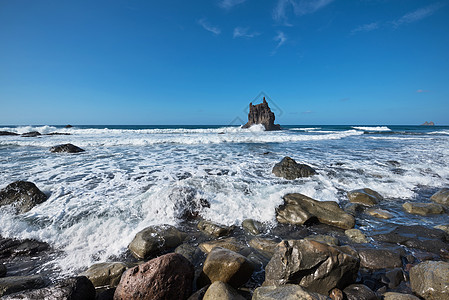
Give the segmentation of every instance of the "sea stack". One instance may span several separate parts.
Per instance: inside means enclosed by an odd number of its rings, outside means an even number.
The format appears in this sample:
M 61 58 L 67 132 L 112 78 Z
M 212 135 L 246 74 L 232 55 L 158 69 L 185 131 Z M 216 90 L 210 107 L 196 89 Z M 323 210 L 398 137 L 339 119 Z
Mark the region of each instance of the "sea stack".
M 425 123 L 421 124 L 421 126 L 435 126 L 434 122 L 433 121 L 429 122 L 426 121 Z
M 248 122 L 242 128 L 248 128 L 256 124 L 260 124 L 264 125 L 266 131 L 280 130 L 281 129 L 279 124 L 274 124 L 275 116 L 269 107 L 266 101 L 264 96 L 262 104 L 253 105 L 251 102 L 249 106 Z

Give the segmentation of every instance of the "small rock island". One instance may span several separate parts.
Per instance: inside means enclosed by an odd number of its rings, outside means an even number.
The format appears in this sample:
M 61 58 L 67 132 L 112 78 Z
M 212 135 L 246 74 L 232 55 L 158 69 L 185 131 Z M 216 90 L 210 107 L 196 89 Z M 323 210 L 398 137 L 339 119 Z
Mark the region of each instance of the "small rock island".
M 427 122 L 427 121 L 424 123 L 420 125 L 423 126 L 435 126 L 435 123 L 433 121 Z
M 280 125 L 278 124 L 274 124 L 275 116 L 269 107 L 264 96 L 262 104 L 253 105 L 251 102 L 249 105 L 250 110 L 248 116 L 248 122 L 242 128 L 248 128 L 256 124 L 260 124 L 264 125 L 266 131 L 281 130 Z

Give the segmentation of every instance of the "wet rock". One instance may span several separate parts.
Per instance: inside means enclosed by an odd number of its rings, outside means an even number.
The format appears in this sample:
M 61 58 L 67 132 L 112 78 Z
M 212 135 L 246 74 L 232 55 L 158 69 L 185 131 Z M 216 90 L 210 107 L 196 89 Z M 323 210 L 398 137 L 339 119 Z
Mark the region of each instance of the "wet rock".
M 379 269 L 390 269 L 398 267 L 402 267 L 402 262 L 400 254 L 397 252 L 386 249 L 368 248 L 362 248 L 357 250 L 360 258 L 360 265 L 361 267 L 374 270 Z
M 176 248 L 174 252 L 182 255 L 192 263 L 194 262 L 195 253 L 197 250 L 197 248 L 187 243 L 183 243 Z
M 419 298 L 413 295 L 409 294 L 405 294 L 393 292 L 388 292 L 382 295 L 385 297 L 382 299 L 387 300 L 419 300 Z
M 299 285 L 291 284 L 286 284 L 279 286 L 266 286 L 258 287 L 254 292 L 252 300 L 298 300 L 302 299 L 307 300 L 325 300 L 330 298 L 323 295 L 316 293 L 307 291 Z
M 247 219 L 242 222 L 242 226 L 244 230 L 248 233 L 253 235 L 257 235 L 261 234 L 264 230 L 264 227 L 262 223 L 252 219 Z
M 274 253 L 276 247 L 279 243 L 278 241 L 271 239 L 267 238 L 255 237 L 249 241 L 249 245 L 255 249 L 261 252 L 266 256 L 271 258 Z
M 198 280 L 199 285 L 202 286 L 218 281 L 227 283 L 236 288 L 242 285 L 248 281 L 254 271 L 254 267 L 250 261 L 245 257 L 237 253 L 227 249 L 219 247 L 215 247 L 208 255 L 204 263 L 203 270 Z
M 122 274 L 126 269 L 126 265 L 121 262 L 108 262 L 102 263 L 95 264 L 90 267 L 84 272 L 79 275 L 85 276 L 92 282 L 95 287 L 116 287 L 120 280 Z
M 227 284 L 223 282 L 217 281 L 213 283 L 212 283 L 209 287 L 204 295 L 203 300 L 219 300 L 217 299 L 224 300 L 245 300 L 245 298 L 238 293 L 235 289 L 228 284 Z
M 31 132 L 29 132 L 21 134 L 22 137 L 36 137 L 42 135 L 39 132 L 35 131 Z
M 310 240 L 311 240 L 319 242 L 324 243 L 331 246 L 337 246 L 339 245 L 339 241 L 338 238 L 332 236 L 326 235 L 310 235 L 306 237 L 303 239 Z
M 137 233 L 133 240 L 128 247 L 133 255 L 137 258 L 146 258 L 160 253 L 168 249 L 176 247 L 182 243 L 186 235 L 178 230 L 174 227 L 169 225 L 159 225 L 157 226 L 152 226 L 148 227 Z
M 114 300 L 141 299 L 187 299 L 191 293 L 194 274 L 194 269 L 192 264 L 180 254 L 170 253 L 151 260 L 128 270 L 123 274 L 119 284 L 116 289 L 114 296 Z
M 401 268 L 397 268 L 386 272 L 385 276 L 388 280 L 388 287 L 391 289 L 396 288 L 401 282 L 406 281 L 406 277 L 404 273 Z
M 433 228 L 435 228 L 443 231 L 449 234 L 449 225 L 438 225 Z
M 274 166 L 271 172 L 278 177 L 282 177 L 289 180 L 292 180 L 303 177 L 309 177 L 316 174 L 315 170 L 309 166 L 304 164 L 298 164 L 296 161 L 289 157 L 284 157 L 281 161 Z
M 71 128 L 73 127 L 73 126 L 69 124 L 67 125 L 63 128 L 68 128 L 66 129 Z
M 50 300 L 58 300 L 62 299 L 79 300 L 95 300 L 95 289 L 93 285 L 87 278 L 83 276 L 79 276 L 62 280 L 54 285 L 49 287 L 32 290 L 21 292 L 4 297 L 4 299 L 13 300 L 25 300 L 43 300 L 41 299 Z
M 187 299 L 188 300 L 203 300 L 204 295 L 209 287 L 209 285 L 198 290 Z
M 41 191 L 37 188 L 35 184 L 30 182 L 24 181 L 17 181 L 10 184 L 3 189 L 0 190 L 0 206 L 8 205 L 13 204 L 16 208 L 19 213 L 24 213 L 30 211 L 33 207 L 46 201 L 48 197 Z
M 4 264 L 0 264 L 0 277 L 2 277 L 6 275 L 7 271 L 6 266 Z
M 174 208 L 175 212 L 177 218 L 184 219 L 189 219 L 196 218 L 201 211 L 205 208 L 210 208 L 210 204 L 207 200 L 203 198 L 197 190 L 191 187 L 185 186 L 177 187 L 172 189 L 168 197 L 174 204 Z
M 444 205 L 449 206 L 449 188 L 443 188 L 436 193 L 432 195 L 430 199 L 434 202 Z
M 288 283 L 298 284 L 310 291 L 326 295 L 334 288 L 342 288 L 354 282 L 357 276 L 360 261 L 357 252 L 348 246 L 340 247 L 326 245 L 315 241 L 301 240 L 290 240 L 283 241 L 278 245 L 272 258 L 265 269 L 266 275 L 264 286 L 289 284 Z
M 6 131 L 0 131 L 0 136 L 16 136 L 19 134 L 15 133 Z
M 349 229 L 345 231 L 345 235 L 350 238 L 353 242 L 358 243 L 367 243 L 369 242 L 365 235 L 358 229 Z
M 437 261 L 427 261 L 421 263 L 410 270 L 410 280 L 412 291 L 418 295 L 426 299 L 449 299 L 449 262 Z
M 70 133 L 66 133 L 52 132 L 53 133 L 44 134 L 47 136 L 59 136 L 63 135 L 64 136 L 71 135 Z
M 235 239 L 234 237 L 230 237 L 230 238 L 221 239 L 202 243 L 199 245 L 200 250 L 208 254 L 213 248 L 218 247 L 226 248 L 227 249 L 241 254 L 246 256 L 250 251 L 248 247 Z
M 381 209 L 376 209 L 373 208 L 366 210 L 366 213 L 377 218 L 385 219 L 389 219 L 393 218 L 393 215 L 389 212 L 385 210 Z
M 379 299 L 376 294 L 375 292 L 374 292 L 368 287 L 362 284 L 352 284 L 344 289 L 343 291 L 345 295 L 348 300 L 377 300 Z
M 248 121 L 242 128 L 248 128 L 256 124 L 262 124 L 265 128 L 265 130 L 269 131 L 276 130 L 280 130 L 280 124 L 274 124 L 275 116 L 269 107 L 264 96 L 262 104 L 253 105 L 252 103 L 249 104 L 249 108 Z
M 347 203 L 344 207 L 344 211 L 354 216 L 355 216 L 360 213 L 364 212 L 366 208 L 367 207 L 361 204 L 355 203 Z
M 0 237 L 0 259 L 13 257 L 20 256 L 27 256 L 34 255 L 49 249 L 51 247 L 47 243 L 41 242 L 34 240 L 30 239 L 20 240 L 8 238 L 4 238 Z
M 64 144 L 62 145 L 58 145 L 50 148 L 50 151 L 54 153 L 77 153 L 86 151 L 72 144 Z
M 295 194 L 288 194 L 284 196 L 284 204 L 280 206 L 276 209 L 276 219 L 281 223 L 287 224 L 300 225 L 316 221 L 317 220 L 322 223 L 345 229 L 353 228 L 355 224 L 355 220 L 353 216 L 344 212 L 335 201 L 318 201 L 301 194 L 293 193 Z
M 432 214 L 440 214 L 444 213 L 444 209 L 443 208 L 440 204 L 432 203 L 425 203 L 411 202 L 407 202 L 402 205 L 405 211 L 412 214 L 418 214 L 416 215 L 426 216 Z
M 0 278 L 0 297 L 10 294 L 23 291 L 29 289 L 35 289 L 43 287 L 45 284 L 44 280 L 41 276 L 37 275 L 31 276 L 18 276 L 4 277 Z
M 379 193 L 378 193 L 368 188 L 363 188 L 365 189 L 360 189 L 347 192 L 347 195 L 351 203 L 356 203 L 371 207 L 374 206 L 384 199 L 383 198 Z
M 230 227 L 212 222 L 210 221 L 203 220 L 198 223 L 197 228 L 203 232 L 210 235 L 217 237 L 220 237 L 225 236 L 230 234 L 233 229 L 234 228 Z

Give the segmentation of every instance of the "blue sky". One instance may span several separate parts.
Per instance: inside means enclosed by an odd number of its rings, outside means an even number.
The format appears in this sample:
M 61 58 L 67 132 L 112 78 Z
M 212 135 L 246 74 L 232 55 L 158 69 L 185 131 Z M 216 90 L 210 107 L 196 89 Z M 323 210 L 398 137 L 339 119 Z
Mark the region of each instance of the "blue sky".
M 409 0 L 204 0 L 193 1 L 83 0 L 70 1 L 0 0 L 0 124 L 227 124 L 246 119 L 245 108 L 261 92 L 265 92 L 280 110 L 276 120 L 281 124 L 418 124 L 432 120 L 440 125 L 449 124 L 449 1 Z

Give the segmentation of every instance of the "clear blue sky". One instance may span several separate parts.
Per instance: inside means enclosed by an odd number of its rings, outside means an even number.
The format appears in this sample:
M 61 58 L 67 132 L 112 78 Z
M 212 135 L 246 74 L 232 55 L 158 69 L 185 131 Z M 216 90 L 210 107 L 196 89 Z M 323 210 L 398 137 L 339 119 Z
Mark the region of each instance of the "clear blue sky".
M 449 124 L 449 1 L 413 0 L 201 0 L 194 1 L 96 0 L 0 0 L 0 124 L 230 124 L 235 118 L 246 119 L 245 108 L 263 90 L 282 111 L 276 120 L 281 124 L 417 124 L 432 120 L 440 125 Z

